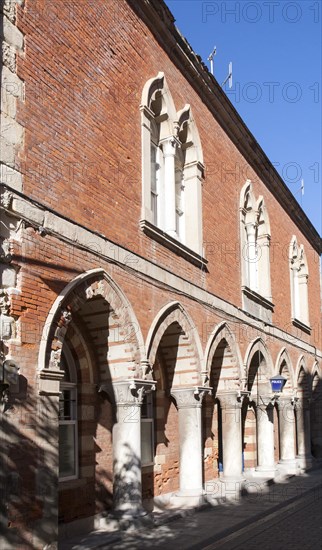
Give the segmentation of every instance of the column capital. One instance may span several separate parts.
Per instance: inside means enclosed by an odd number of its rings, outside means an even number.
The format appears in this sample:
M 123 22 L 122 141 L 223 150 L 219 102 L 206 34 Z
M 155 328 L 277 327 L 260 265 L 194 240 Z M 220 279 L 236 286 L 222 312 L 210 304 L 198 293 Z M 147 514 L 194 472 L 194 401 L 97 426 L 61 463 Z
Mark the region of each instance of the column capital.
M 189 408 L 197 408 L 202 406 L 202 401 L 205 394 L 212 392 L 212 388 L 204 386 L 196 386 L 189 388 L 179 388 L 171 389 L 170 394 L 175 399 L 176 403 L 178 409 Z
M 264 395 L 260 394 L 252 400 L 256 403 L 255 404 L 256 410 L 260 409 L 261 410 L 271 408 L 273 408 L 275 401 L 274 396 L 272 395 Z
M 220 392 L 220 393 L 216 395 L 216 397 L 219 401 L 222 409 L 234 409 L 241 408 L 242 406 L 243 398 L 244 396 L 238 390 L 236 391 L 232 391 Z
M 251 219 L 245 223 L 246 230 L 247 234 L 247 236 L 255 236 L 256 230 L 256 219 L 254 218 L 255 219 Z
M 110 401 L 117 406 L 139 406 L 141 405 L 146 392 L 155 390 L 157 382 L 153 380 L 137 379 L 131 379 L 123 380 L 108 384 L 102 384 L 99 388 L 98 392 L 105 392 L 108 396 Z
M 160 141 L 161 146 L 162 144 L 163 154 L 165 157 L 170 156 L 175 156 L 177 147 L 180 147 L 180 143 L 174 136 L 170 136 L 161 140 Z
M 295 401 L 293 396 L 289 395 L 288 396 L 284 395 L 285 396 L 279 396 L 279 397 L 276 402 L 278 410 L 283 410 L 286 408 L 290 408 L 294 409 L 296 405 Z
M 311 401 L 309 397 L 298 397 L 294 399 L 295 403 L 294 401 L 295 410 L 301 411 L 302 410 L 306 410 L 310 409 L 310 407 Z

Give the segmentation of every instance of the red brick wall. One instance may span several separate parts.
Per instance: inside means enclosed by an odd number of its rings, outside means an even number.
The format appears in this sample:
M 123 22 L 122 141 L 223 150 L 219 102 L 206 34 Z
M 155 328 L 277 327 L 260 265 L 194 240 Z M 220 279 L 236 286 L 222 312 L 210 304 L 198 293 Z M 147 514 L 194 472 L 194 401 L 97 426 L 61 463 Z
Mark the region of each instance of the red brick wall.
M 309 290 L 311 323 L 314 329 L 311 339 L 302 332 L 298 335 L 317 344 L 321 342 L 320 325 L 318 263 L 317 257 L 299 231 L 222 130 L 205 105 L 161 48 L 151 33 L 131 10 L 125 0 L 112 1 L 52 2 L 38 0 L 26 3 L 25 9 L 19 9 L 18 26 L 26 36 L 26 57 L 19 60 L 18 73 L 26 81 L 26 100 L 18 116 L 26 128 L 25 151 L 21 164 L 24 174 L 24 192 L 58 211 L 161 265 L 172 269 L 174 259 L 178 274 L 241 306 L 241 291 L 238 208 L 240 191 L 247 177 L 252 179 L 256 196 L 263 194 L 270 218 L 272 236 L 271 257 L 272 294 L 275 307 L 273 322 L 296 335 L 299 331 L 290 325 L 291 315 L 288 258 L 288 247 L 293 233 L 305 247 L 309 263 L 310 281 Z M 201 278 L 199 269 L 173 254 L 143 234 L 138 227 L 141 204 L 141 137 L 139 104 L 144 82 L 164 70 L 177 110 L 188 102 L 191 106 L 200 134 L 206 169 L 203 193 L 204 241 L 209 273 Z M 77 196 L 77 201 L 71 201 L 70 196 Z
M 317 255 L 264 185 L 249 168 L 244 171 L 245 161 L 210 114 L 204 104 L 124 0 L 110 1 L 52 2 L 35 0 L 18 9 L 18 25 L 26 37 L 25 57 L 18 60 L 18 74 L 26 82 L 26 100 L 19 110 L 19 120 L 26 128 L 25 150 L 19 161 L 24 174 L 24 193 L 93 230 L 103 233 L 109 238 L 241 307 L 240 277 L 239 224 L 238 211 L 240 190 L 247 176 L 253 180 L 255 195 L 264 195 L 269 215 L 272 235 L 271 262 L 272 293 L 275 306 L 273 322 L 295 337 L 287 345 L 294 368 L 301 353 L 295 344 L 297 336 L 321 349 L 318 261 Z M 223 320 L 225 315 L 176 292 L 170 291 L 100 259 L 95 255 L 68 245 L 49 235 L 42 237 L 31 227 L 21 230 L 22 243 L 13 243 L 13 260 L 20 268 L 18 279 L 21 294 L 13 295 L 11 313 L 18 323 L 18 338 L 10 343 L 10 352 L 20 366 L 25 385 L 16 401 L 16 414 L 11 413 L 10 429 L 22 437 L 29 454 L 42 461 L 42 447 L 35 437 L 37 421 L 37 365 L 40 339 L 51 306 L 64 287 L 79 273 L 101 266 L 121 286 L 132 306 L 145 339 L 155 317 L 168 302 L 178 300 L 189 313 L 198 332 L 203 350 L 214 327 Z M 206 177 L 203 187 L 204 240 L 209 272 L 201 275 L 199 270 L 141 233 L 138 226 L 141 204 L 140 97 L 144 82 L 164 70 L 177 110 L 189 102 L 200 132 L 206 168 Z M 112 464 L 111 407 L 96 395 L 94 424 L 82 418 L 80 428 L 83 435 L 95 435 L 98 447 L 92 451 L 81 451 L 81 465 L 85 467 L 97 462 L 97 511 L 109 505 L 105 496 L 111 492 Z M 156 452 L 166 457 L 159 472 L 146 472 L 142 478 L 145 497 L 152 491 L 155 495 L 178 489 L 179 454 L 176 410 L 167 397 L 162 397 L 167 414 L 160 415 L 155 422 L 164 429 L 169 445 L 157 440 Z M 309 288 L 311 337 L 291 327 L 288 248 L 293 233 L 304 244 L 309 264 Z M 31 461 L 27 471 L 16 447 L 16 468 L 22 475 L 20 494 L 31 495 L 10 504 L 12 529 L 17 528 L 27 508 L 29 525 L 41 515 L 32 488 L 35 484 Z M 60 508 L 65 521 L 93 513 L 94 476 L 79 488 L 71 487 L 61 492 Z M 216 474 L 217 421 L 208 400 L 203 412 L 206 418 L 204 478 L 210 481 Z M 258 330 L 229 320 L 243 358 L 250 341 L 261 334 Z M 267 343 L 274 363 L 284 343 L 271 337 Z M 83 394 L 79 404 L 91 405 L 91 397 Z M 313 357 L 305 354 L 309 369 L 313 364 Z M 237 174 L 229 176 L 228 171 L 237 167 Z M 102 485 L 107 489 L 102 503 Z M 38 448 L 33 452 L 33 440 Z

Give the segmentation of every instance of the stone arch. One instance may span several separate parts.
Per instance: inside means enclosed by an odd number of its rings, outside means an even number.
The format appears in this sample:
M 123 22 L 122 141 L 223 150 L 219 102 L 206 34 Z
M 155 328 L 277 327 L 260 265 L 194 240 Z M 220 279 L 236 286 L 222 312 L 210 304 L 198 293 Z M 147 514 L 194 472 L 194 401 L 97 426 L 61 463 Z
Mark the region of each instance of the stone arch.
M 256 292 L 270 301 L 271 301 L 270 266 L 269 254 L 270 238 L 270 227 L 268 214 L 263 197 L 261 196 L 256 200 L 253 192 L 251 180 L 247 180 L 242 189 L 240 195 L 240 238 L 241 250 L 242 272 L 242 286 Z M 246 307 L 247 299 L 244 305 Z
M 152 367 L 155 363 L 157 351 L 164 335 L 171 325 L 175 325 L 181 329 L 183 338 L 181 344 L 186 350 L 184 356 L 186 360 L 190 358 L 191 374 L 191 379 L 190 384 L 197 385 L 201 383 L 202 350 L 198 332 L 190 316 L 179 302 L 173 302 L 164 306 L 154 320 L 149 331 L 146 342 L 147 358 Z
M 245 365 L 247 376 L 247 389 L 250 393 L 248 398 L 243 401 L 242 411 L 243 441 L 245 468 L 255 468 L 259 471 L 273 472 L 275 459 L 274 452 L 274 441 L 276 432 L 275 428 L 277 425 L 277 412 L 271 401 L 271 390 L 269 379 L 274 374 L 274 368 L 272 358 L 267 346 L 261 338 L 256 338 L 248 347 L 245 357 Z
M 237 401 L 238 392 L 241 388 L 243 376 L 242 361 L 241 355 L 233 333 L 226 322 L 222 322 L 213 329 L 207 343 L 205 353 L 205 375 L 212 389 L 212 395 L 206 395 L 204 399 L 203 412 L 203 444 L 205 460 L 204 465 L 204 477 L 206 481 L 218 476 L 220 471 L 229 472 L 229 458 L 224 463 L 224 453 L 225 453 L 223 432 L 226 428 L 225 405 L 229 394 L 232 402 Z M 226 440 L 226 448 L 230 447 L 231 441 Z M 240 459 L 242 451 L 240 448 Z
M 40 381 L 46 380 L 46 383 L 40 382 L 40 391 L 47 391 L 49 385 L 56 394 L 57 384 L 52 385 L 55 380 L 59 382 L 60 356 L 63 343 L 69 324 L 74 316 L 85 318 L 88 332 L 94 334 L 99 338 L 99 332 L 108 331 L 108 338 L 111 345 L 111 355 L 110 362 L 112 366 L 111 379 L 141 376 L 141 361 L 145 362 L 144 342 L 136 316 L 129 302 L 121 289 L 103 269 L 94 269 L 78 276 L 65 287 L 52 306 L 44 326 L 39 353 L 38 365 Z M 93 323 L 90 318 L 91 313 L 110 319 L 109 327 Z M 116 348 L 118 348 L 120 359 L 117 372 L 113 357 L 117 356 Z M 104 381 L 104 369 L 102 368 L 101 377 Z M 97 309 L 92 311 L 94 303 Z
M 252 184 L 251 180 L 246 180 L 246 181 L 241 190 L 240 195 L 240 210 L 242 214 L 246 210 L 254 210 L 256 205 L 256 202 L 255 197 L 253 191 Z
M 159 139 L 163 139 L 174 134 L 174 125 L 177 118 L 176 111 L 172 96 L 167 83 L 165 76 L 163 72 L 159 72 L 157 76 L 150 79 L 144 85 L 141 98 L 141 104 L 140 108 L 149 120 L 155 119 L 160 126 L 160 134 Z
M 214 329 L 207 342 L 205 354 L 205 369 L 209 380 L 211 377 L 211 370 L 216 352 L 222 355 L 223 363 L 223 368 L 228 367 L 228 362 L 232 363 L 234 361 L 231 357 L 235 358 L 235 365 L 229 367 L 229 373 L 227 370 L 227 380 L 230 379 L 233 385 L 234 389 L 240 389 L 242 384 L 243 377 L 242 359 L 238 345 L 230 328 L 225 322 L 222 322 Z
M 295 382 L 297 394 L 303 396 L 303 398 L 309 398 L 311 394 L 311 375 L 308 368 L 304 355 L 301 355 L 298 360 L 295 371 Z
M 264 198 L 260 195 L 257 201 L 257 207 L 256 207 L 258 214 L 258 233 L 259 237 L 266 235 L 270 236 L 271 234 L 270 223 L 268 214 Z
M 180 303 L 175 301 L 163 307 L 154 320 L 148 333 L 146 342 L 147 358 L 152 369 L 152 375 L 156 383 L 156 390 L 154 396 L 154 465 L 151 472 L 146 472 L 143 477 L 143 488 L 144 494 L 153 493 L 162 500 L 167 493 L 177 491 L 181 485 L 183 479 L 181 475 L 184 461 L 184 451 L 181 440 L 182 436 L 179 429 L 179 416 L 183 413 L 179 411 L 180 396 L 190 395 L 193 400 L 195 388 L 200 386 L 201 375 L 200 370 L 202 354 L 198 333 L 191 318 Z
M 285 347 L 280 350 L 276 361 L 275 374 L 279 374 L 283 376 L 287 379 L 284 389 L 284 393 L 288 392 L 289 393 L 293 393 L 295 384 L 294 381 L 294 372 L 291 360 L 288 352 Z
M 95 373 L 93 367 L 94 359 L 88 344 L 85 340 L 83 332 L 80 328 L 78 324 L 71 322 L 69 326 L 69 341 L 75 351 L 76 352 L 79 364 L 79 368 L 81 373 L 81 383 L 84 384 L 84 382 L 91 384 L 96 384 Z M 84 381 L 83 373 L 87 375 Z
M 312 367 L 312 381 L 315 375 L 316 376 L 320 379 L 322 379 L 322 374 L 320 366 L 317 360 L 315 360 Z
M 274 374 L 274 368 L 272 358 L 267 346 L 265 342 L 259 337 L 254 340 L 254 341 L 250 343 L 247 349 L 245 356 L 245 360 L 244 363 L 248 379 L 249 373 L 250 363 L 254 357 L 256 352 L 261 354 L 265 361 L 266 367 L 265 372 L 267 380 Z
M 203 165 L 203 155 L 200 137 L 197 126 L 193 117 L 191 108 L 189 104 L 186 104 L 183 109 L 177 112 L 178 128 L 178 135 L 181 142 L 186 151 L 186 163 L 195 162 L 199 162 Z

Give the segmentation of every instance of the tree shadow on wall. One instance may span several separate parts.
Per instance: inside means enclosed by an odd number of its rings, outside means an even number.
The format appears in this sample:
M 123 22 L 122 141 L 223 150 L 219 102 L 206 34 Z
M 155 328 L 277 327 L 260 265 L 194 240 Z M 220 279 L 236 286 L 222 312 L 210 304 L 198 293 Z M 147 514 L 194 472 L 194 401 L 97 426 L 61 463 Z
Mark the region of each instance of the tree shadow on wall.
M 15 548 L 34 549 L 56 540 L 56 533 L 51 531 L 52 522 L 51 517 L 55 512 L 57 507 L 57 453 L 56 449 L 58 412 L 56 404 L 35 396 L 33 390 L 29 387 L 25 378 L 20 376 L 19 393 L 9 397 L 5 412 L 1 413 L 0 472 L 1 502 L 0 506 L 1 514 L 1 527 L 0 548 Z
M 141 501 L 141 496 L 142 488 L 141 483 L 136 482 L 139 478 L 141 469 L 141 462 L 138 456 L 133 451 L 129 444 L 125 444 L 124 459 L 123 463 L 121 464 L 114 460 L 114 503 L 122 503 L 122 507 L 119 513 L 130 511 L 138 506 Z

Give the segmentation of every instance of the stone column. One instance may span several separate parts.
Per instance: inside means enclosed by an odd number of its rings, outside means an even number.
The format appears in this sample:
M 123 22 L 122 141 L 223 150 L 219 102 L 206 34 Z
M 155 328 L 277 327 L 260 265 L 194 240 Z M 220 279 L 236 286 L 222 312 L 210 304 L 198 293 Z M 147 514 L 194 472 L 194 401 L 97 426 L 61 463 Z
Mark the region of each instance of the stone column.
M 293 474 L 297 472 L 297 463 L 295 457 L 295 423 L 294 406 L 292 397 L 279 397 L 277 404 L 279 412 L 279 431 L 280 453 L 279 465 L 286 473 Z
M 311 437 L 310 414 L 310 407 L 309 398 L 302 397 L 295 403 L 296 419 L 297 450 L 296 458 L 300 467 L 304 469 L 312 466 L 314 460 L 311 453 Z
M 173 137 L 171 137 L 162 141 L 163 154 L 164 158 L 164 188 L 166 208 L 164 214 L 164 230 L 171 236 L 175 238 L 177 237 L 176 230 L 176 204 L 175 181 L 175 161 L 176 149 L 178 145 L 177 140 Z
M 223 475 L 221 479 L 223 481 L 242 481 L 243 477 L 242 466 L 242 424 L 241 417 L 242 399 L 237 397 L 237 391 L 229 391 L 221 393 L 216 396 L 220 402 L 222 417 L 222 439 L 223 461 Z
M 114 399 L 116 407 L 116 422 L 113 427 L 113 453 L 114 475 L 113 491 L 114 507 L 115 512 L 133 517 L 143 514 L 142 502 L 141 455 L 141 406 L 144 394 L 147 389 L 155 389 L 155 382 L 135 379 L 113 383 Z M 104 386 L 100 389 L 104 391 Z
M 248 282 L 249 286 L 252 290 L 256 290 L 258 287 L 258 260 L 256 240 L 256 228 L 255 223 L 246 223 L 247 239 L 247 251 L 248 273 Z
M 256 406 L 257 438 L 257 464 L 256 471 L 264 474 L 270 477 L 275 475 L 276 470 L 275 466 L 274 451 L 274 408 L 272 403 L 270 397 L 258 395 L 259 400 Z
M 193 388 L 175 389 L 171 390 L 171 395 L 175 399 L 178 411 L 179 419 L 179 435 L 180 453 L 179 470 L 180 488 L 178 496 L 183 497 L 195 497 L 200 500 L 203 493 L 202 450 L 202 429 L 201 414 L 202 400 L 205 392 L 210 392 L 211 388 L 195 387 Z M 189 503 L 193 504 L 190 498 Z
M 257 238 L 257 243 L 259 251 L 258 254 L 259 255 L 258 262 L 259 277 L 261 294 L 270 301 L 272 299 L 271 292 L 270 264 L 270 237 L 267 233 Z

